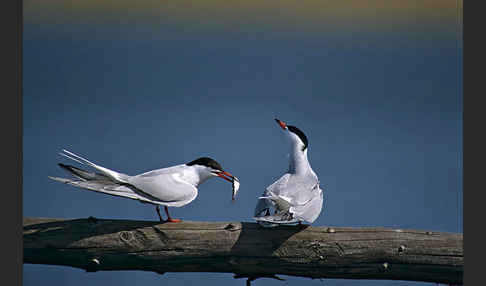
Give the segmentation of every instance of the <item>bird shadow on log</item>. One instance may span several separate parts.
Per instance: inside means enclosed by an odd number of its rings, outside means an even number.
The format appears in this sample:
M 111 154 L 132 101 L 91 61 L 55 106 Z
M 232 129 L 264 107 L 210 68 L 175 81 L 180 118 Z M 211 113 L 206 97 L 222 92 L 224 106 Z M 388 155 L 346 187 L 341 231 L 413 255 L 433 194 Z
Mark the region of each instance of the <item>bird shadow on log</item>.
M 242 222 L 242 227 L 238 238 L 231 250 L 234 255 L 255 256 L 267 256 L 272 254 L 291 237 L 309 227 L 308 225 L 299 225 L 291 226 L 285 225 L 269 228 L 263 227 L 256 223 Z M 258 244 L 258 248 L 254 246 Z
M 282 280 L 272 272 L 261 272 L 262 267 L 254 263 L 263 264 L 267 263 L 271 260 L 275 259 L 275 254 L 284 243 L 294 235 L 308 228 L 310 225 L 285 225 L 269 228 L 263 227 L 256 223 L 241 222 L 242 227 L 240 234 L 237 240 L 231 249 L 231 253 L 233 257 L 230 261 L 238 268 L 237 264 L 246 264 L 245 269 L 251 269 L 249 265 L 254 264 L 255 271 L 243 272 L 234 270 L 235 278 L 248 278 L 247 283 L 259 278 L 270 278 Z

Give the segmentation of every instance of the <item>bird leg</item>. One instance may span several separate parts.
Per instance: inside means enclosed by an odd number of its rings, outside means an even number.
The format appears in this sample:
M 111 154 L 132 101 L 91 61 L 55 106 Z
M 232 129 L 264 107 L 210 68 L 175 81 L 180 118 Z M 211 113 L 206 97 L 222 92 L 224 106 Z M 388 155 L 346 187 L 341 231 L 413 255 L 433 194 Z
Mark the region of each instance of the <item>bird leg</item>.
M 170 213 L 169 215 L 168 207 L 166 206 L 164 206 L 164 208 L 168 218 L 166 221 L 167 222 L 180 222 L 183 220 L 179 219 L 175 219 L 171 218 Z
M 172 219 L 168 211 L 168 210 L 167 206 L 164 206 L 164 209 L 166 213 L 168 218 L 167 220 L 163 220 L 160 213 L 160 208 L 157 204 L 156 209 L 160 222 L 181 222 L 181 220 L 179 219 Z
M 159 217 L 160 221 L 160 222 L 164 222 L 164 221 L 161 216 L 160 211 L 160 209 L 158 205 L 156 207 L 156 211 Z

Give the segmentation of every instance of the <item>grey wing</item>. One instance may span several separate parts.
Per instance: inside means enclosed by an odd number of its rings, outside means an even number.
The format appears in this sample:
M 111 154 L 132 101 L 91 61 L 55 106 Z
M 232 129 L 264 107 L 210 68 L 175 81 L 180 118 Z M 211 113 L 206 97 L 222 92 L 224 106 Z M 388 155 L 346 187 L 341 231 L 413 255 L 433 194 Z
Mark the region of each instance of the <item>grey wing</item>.
M 276 195 L 277 195 L 281 194 L 285 189 L 286 191 L 291 175 L 288 173 L 286 173 L 276 181 L 267 187 L 264 193 L 265 194 L 272 193 Z
M 167 172 L 157 173 L 153 173 L 149 175 L 144 174 L 132 177 L 128 183 L 134 187 L 152 200 L 157 201 L 168 206 L 182 206 L 192 201 L 197 195 L 197 188 L 181 179 L 179 173 Z
M 290 208 L 290 211 L 296 219 L 304 220 L 310 223 L 314 222 L 322 211 L 323 199 L 323 192 L 320 188 L 318 183 L 312 191 L 312 195 L 311 199 L 304 204 L 300 205 L 295 205 Z
M 295 223 L 299 221 L 306 221 L 312 223 L 319 215 L 322 209 L 323 197 L 323 193 L 319 186 L 319 182 L 316 175 L 311 173 L 305 176 L 301 176 L 293 174 L 287 174 L 268 187 L 264 193 L 265 199 L 260 199 L 255 210 L 254 220 L 266 224 L 263 226 L 274 226 L 277 224 L 288 224 Z M 273 207 L 277 211 L 273 214 L 269 211 Z
M 180 170 L 186 166 L 185 164 L 180 164 L 182 165 L 178 165 L 170 167 L 159 169 L 149 171 L 135 176 L 136 177 L 152 177 L 160 175 L 171 174 L 172 174 Z
M 133 184 L 118 182 L 107 175 L 88 171 L 68 165 L 62 164 L 58 165 L 79 180 L 75 180 L 55 177 L 48 178 L 77 187 L 98 192 L 115 196 L 119 196 L 139 200 L 139 201 L 170 206 L 178 206 L 186 204 L 194 199 L 197 194 L 197 189 L 181 180 L 170 175 L 174 172 L 174 167 L 156 170 L 145 173 L 140 176 L 130 177 L 125 175 L 125 180 L 129 181 L 133 180 Z M 177 189 L 177 192 L 172 191 Z
M 316 197 L 319 193 L 319 180 L 314 174 L 310 174 L 305 176 L 298 176 L 294 175 L 290 177 L 285 189 L 280 192 L 280 195 L 285 197 L 289 199 L 292 205 L 296 206 L 301 205 L 307 204 L 311 200 Z
M 285 189 L 286 186 L 289 180 L 290 174 L 286 173 L 276 181 L 266 188 L 261 197 L 266 197 L 275 195 L 279 195 L 281 189 Z M 257 217 L 269 215 L 270 208 L 275 206 L 275 204 L 272 200 L 264 198 L 259 198 L 253 215 Z

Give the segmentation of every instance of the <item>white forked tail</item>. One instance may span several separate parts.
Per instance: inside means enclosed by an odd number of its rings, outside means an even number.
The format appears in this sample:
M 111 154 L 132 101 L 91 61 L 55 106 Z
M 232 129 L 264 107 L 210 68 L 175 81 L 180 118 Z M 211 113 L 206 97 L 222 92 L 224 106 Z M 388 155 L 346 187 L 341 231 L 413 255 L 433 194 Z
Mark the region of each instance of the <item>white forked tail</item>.
M 127 183 L 128 175 L 117 172 L 97 165 L 89 161 L 88 160 L 77 155 L 64 149 L 61 151 L 65 153 L 58 153 L 61 155 L 79 163 L 83 165 L 86 165 L 91 167 L 99 171 L 110 178 L 111 179 L 117 182 L 123 183 Z

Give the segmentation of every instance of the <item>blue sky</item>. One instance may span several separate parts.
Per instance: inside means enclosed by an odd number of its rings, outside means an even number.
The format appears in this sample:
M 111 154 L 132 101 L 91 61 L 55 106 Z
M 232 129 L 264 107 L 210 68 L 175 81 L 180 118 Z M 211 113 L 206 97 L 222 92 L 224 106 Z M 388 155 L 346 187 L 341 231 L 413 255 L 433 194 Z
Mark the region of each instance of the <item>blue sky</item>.
M 49 180 L 47 176 L 67 176 L 56 164 L 67 160 L 57 154 L 64 147 L 108 168 L 131 174 L 188 162 L 200 156 L 210 156 L 242 181 L 236 203 L 231 205 L 231 185 L 222 180 L 211 180 L 200 186 L 198 199 L 185 207 L 171 209 L 171 216 L 188 220 L 219 221 L 250 221 L 257 198 L 266 187 L 282 175 L 286 168 L 288 147 L 281 131 L 272 119 L 276 117 L 302 129 L 309 139 L 309 160 L 325 191 L 323 211 L 313 226 L 375 226 L 420 229 L 462 233 L 462 56 L 461 39 L 453 20 L 421 21 L 429 11 L 421 12 L 422 18 L 402 17 L 399 24 L 393 23 L 393 14 L 376 24 L 354 19 L 353 25 L 327 27 L 324 19 L 312 28 L 298 27 L 293 29 L 275 24 L 252 23 L 247 10 L 238 15 L 239 22 L 224 27 L 216 25 L 189 25 L 184 17 L 161 18 L 156 21 L 129 17 L 131 25 L 124 25 L 122 12 L 111 13 L 109 8 L 83 10 L 83 17 L 68 18 L 62 9 L 50 2 L 46 10 L 39 1 L 25 1 L 23 45 L 23 215 L 31 217 L 80 218 L 91 216 L 118 219 L 157 220 L 154 208 L 131 200 L 113 197 L 79 189 Z M 55 285 L 155 284 L 242 285 L 243 281 L 232 279 L 232 274 L 178 273 L 158 274 L 132 271 L 87 273 L 73 268 L 25 264 L 23 270 L 24 285 L 50 284 Z M 391 281 L 323 280 L 328 285 L 421 285 L 426 283 Z M 256 280 L 253 285 L 323 285 L 320 280 L 287 277 L 287 283 L 266 279 Z

